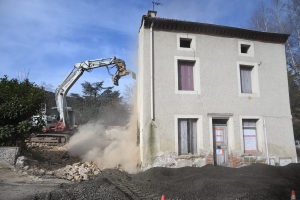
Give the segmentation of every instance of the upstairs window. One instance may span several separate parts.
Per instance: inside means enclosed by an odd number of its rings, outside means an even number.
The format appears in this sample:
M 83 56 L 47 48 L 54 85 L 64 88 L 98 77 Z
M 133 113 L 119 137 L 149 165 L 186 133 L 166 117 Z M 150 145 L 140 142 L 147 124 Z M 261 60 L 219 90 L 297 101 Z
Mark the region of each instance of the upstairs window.
M 247 54 L 250 48 L 250 45 L 242 44 L 241 45 L 241 53 Z
M 192 39 L 186 38 L 180 38 L 180 47 L 183 48 L 191 48 L 191 45 Z
M 178 63 L 178 90 L 184 90 L 193 91 L 194 89 L 194 62 L 180 61 Z
M 240 77 L 241 81 L 240 79 L 241 87 L 241 93 L 252 93 L 252 83 L 251 76 L 253 67 L 251 66 L 245 66 L 241 65 L 240 68 Z
M 196 37 L 195 35 L 187 34 L 177 34 L 176 38 L 176 42 L 177 50 L 182 51 L 191 51 L 196 52 Z
M 258 64 L 256 63 L 246 62 L 238 61 L 237 64 L 238 92 L 240 97 L 260 97 L 259 84 L 258 68 Z
M 238 41 L 238 52 L 240 56 L 254 57 L 254 46 L 253 42 L 243 41 Z

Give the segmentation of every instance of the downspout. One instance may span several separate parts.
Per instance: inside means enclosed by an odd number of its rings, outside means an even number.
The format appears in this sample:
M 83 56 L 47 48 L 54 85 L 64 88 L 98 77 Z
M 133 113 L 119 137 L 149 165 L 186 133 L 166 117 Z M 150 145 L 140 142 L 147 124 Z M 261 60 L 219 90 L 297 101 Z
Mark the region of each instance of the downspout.
M 150 78 L 152 80 L 150 80 L 151 102 L 151 118 L 154 122 L 155 121 L 154 102 L 154 35 L 153 26 L 154 22 L 152 21 L 150 29 L 150 67 L 151 65 Z
M 266 126 L 265 119 L 263 119 L 263 123 L 264 131 L 266 147 L 267 160 L 268 166 L 270 163 L 269 162 L 269 158 L 268 143 L 267 135 Z

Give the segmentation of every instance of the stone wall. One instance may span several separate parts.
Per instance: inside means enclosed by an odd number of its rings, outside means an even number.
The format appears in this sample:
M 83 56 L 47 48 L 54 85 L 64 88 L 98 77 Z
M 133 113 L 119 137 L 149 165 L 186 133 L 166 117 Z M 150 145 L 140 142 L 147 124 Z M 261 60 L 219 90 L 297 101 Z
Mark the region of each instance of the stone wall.
M 18 156 L 20 152 L 20 151 L 19 147 L 0 147 L 0 162 L 6 162 L 12 165 L 14 165 Z
M 177 168 L 189 166 L 190 167 L 202 167 L 208 164 L 214 165 L 214 158 L 212 152 L 201 151 L 199 155 L 191 155 L 179 156 L 174 152 L 155 157 L 152 165 L 149 164 L 142 168 L 146 170 L 152 167 L 162 167 Z M 228 167 L 238 168 L 250 165 L 255 163 L 268 164 L 267 156 L 263 154 L 240 154 L 236 153 L 236 154 L 229 155 L 229 160 Z M 292 157 L 283 157 L 269 156 L 269 165 L 278 166 L 284 166 L 289 164 L 293 162 Z

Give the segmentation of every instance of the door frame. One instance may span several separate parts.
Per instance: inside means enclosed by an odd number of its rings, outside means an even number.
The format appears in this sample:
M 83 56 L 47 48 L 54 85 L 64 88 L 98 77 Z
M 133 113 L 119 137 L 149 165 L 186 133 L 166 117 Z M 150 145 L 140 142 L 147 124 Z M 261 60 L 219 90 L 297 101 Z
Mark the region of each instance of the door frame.
M 234 127 L 234 120 L 233 113 L 208 113 L 207 115 L 209 123 L 209 139 L 210 137 L 209 143 L 209 147 L 210 151 L 214 156 L 214 139 L 213 124 L 213 120 L 218 119 L 226 119 L 227 121 L 227 144 L 228 160 L 230 156 L 229 153 L 230 151 L 231 153 L 234 148 L 235 150 L 235 146 Z M 230 162 L 228 162 L 228 166 L 230 166 Z
M 213 131 L 212 129 L 213 139 L 213 151 L 214 165 L 217 166 L 225 166 L 225 167 L 229 166 L 229 162 L 228 147 L 228 126 L 226 121 L 226 124 L 213 123 L 212 125 Z M 216 140 L 216 135 L 215 137 L 216 132 L 215 131 L 216 127 L 221 128 L 221 126 L 225 130 L 223 134 L 224 134 L 223 136 L 224 140 L 224 144 L 217 144 L 215 138 Z M 224 156 L 225 160 L 225 164 L 222 164 L 218 165 L 217 160 L 217 150 L 222 152 L 221 154 Z M 228 119 L 227 120 L 228 122 Z

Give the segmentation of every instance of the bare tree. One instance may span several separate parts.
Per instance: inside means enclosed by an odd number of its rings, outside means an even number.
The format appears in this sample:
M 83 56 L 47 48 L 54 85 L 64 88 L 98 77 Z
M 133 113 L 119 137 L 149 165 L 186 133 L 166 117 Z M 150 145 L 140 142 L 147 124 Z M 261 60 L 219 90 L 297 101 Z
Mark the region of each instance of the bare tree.
M 270 19 L 268 15 L 269 14 L 267 11 L 264 1 L 260 1 L 257 5 L 253 11 L 252 15 L 249 21 L 249 28 L 255 30 L 261 31 L 265 31 L 265 32 L 269 31 L 269 25 L 270 27 L 269 19 Z
M 291 110 L 293 117 L 294 132 L 295 138 L 300 139 L 300 112 L 299 114 L 300 106 L 300 0 L 272 0 L 271 6 L 267 7 L 265 6 L 264 1 L 261 0 L 257 5 L 253 12 L 248 24 L 249 28 L 254 30 L 288 34 L 290 35 L 286 44 L 286 51 L 287 63 L 286 63 L 288 71 L 289 87 L 290 100 Z
M 44 90 L 50 92 L 54 92 L 54 86 L 51 84 L 47 84 L 47 83 L 43 81 L 44 82 L 41 82 L 40 86 L 44 88 Z

